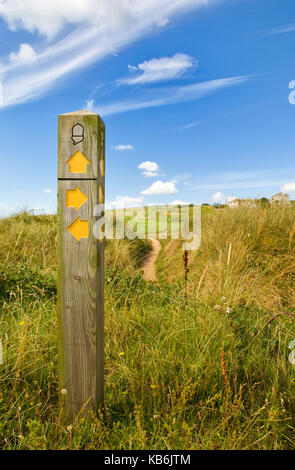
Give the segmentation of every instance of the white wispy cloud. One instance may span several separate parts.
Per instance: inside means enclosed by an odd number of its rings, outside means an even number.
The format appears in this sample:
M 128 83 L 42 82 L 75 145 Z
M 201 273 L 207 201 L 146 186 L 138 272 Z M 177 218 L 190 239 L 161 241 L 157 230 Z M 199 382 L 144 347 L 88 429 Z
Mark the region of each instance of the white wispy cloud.
M 115 200 L 110 202 L 111 203 L 106 204 L 106 207 L 110 209 L 119 209 L 135 207 L 139 206 L 143 204 L 144 198 L 142 197 L 138 197 L 120 196 L 116 196 Z
M 200 190 L 218 190 L 216 189 L 223 190 L 239 189 L 252 188 L 256 188 L 271 187 L 280 186 L 283 182 L 276 180 L 267 181 L 265 180 L 260 180 L 256 181 L 247 181 L 231 183 L 221 183 L 215 182 L 217 183 L 200 184 L 195 186 L 191 189 Z
M 276 27 L 261 31 L 261 33 L 265 36 L 281 34 L 292 32 L 294 32 L 295 30 L 295 23 L 292 24 L 284 25 L 277 27 Z
M 266 179 L 271 175 L 273 175 L 274 170 L 258 170 L 254 171 L 229 171 L 221 173 L 217 176 L 225 181 L 240 181 L 258 178 L 262 178 Z
M 127 85 L 152 83 L 171 80 L 178 78 L 184 74 L 188 70 L 197 67 L 197 60 L 190 56 L 182 53 L 177 53 L 170 57 L 154 58 L 148 61 L 141 63 L 136 66 L 128 66 L 131 76 L 118 80 L 118 84 L 129 84 Z
M 128 144 L 120 144 L 116 146 L 112 146 L 111 148 L 117 151 L 121 151 L 132 150 L 135 148 L 132 145 Z
M 158 176 L 160 174 L 157 172 L 147 171 L 143 171 L 142 173 L 145 177 L 149 178 Z
M 163 88 L 165 89 L 153 89 L 143 93 L 137 100 L 117 102 L 103 105 L 95 104 L 93 100 L 87 102 L 86 105 L 87 109 L 91 111 L 96 112 L 102 116 L 112 115 L 124 112 L 162 106 L 184 102 L 200 99 L 205 96 L 221 89 L 241 84 L 249 80 L 250 76 L 235 76 L 237 77 L 232 77 L 191 84 L 186 86 Z
M 195 121 L 190 123 L 179 127 L 178 130 L 181 131 L 187 130 L 197 126 L 202 122 L 200 121 Z
M 51 194 L 52 190 L 50 189 L 46 189 L 42 191 L 47 194 Z
M 221 0 L 162 0 L 160 9 L 158 0 L 110 0 L 97 2 L 97 0 L 49 0 L 40 0 L 36 2 L 29 0 L 0 0 L 0 15 L 12 31 L 23 29 L 32 33 L 32 43 L 16 53 L 12 51 L 8 52 L 8 56 L 0 58 L 1 65 L 0 69 L 3 88 L 3 100 L 2 107 L 25 102 L 42 94 L 52 87 L 58 79 L 103 58 L 108 54 L 112 54 L 146 34 L 156 29 L 161 28 L 176 15 L 182 15 L 193 9 L 202 7 L 223 1 Z M 35 61 L 29 63 L 19 60 L 25 56 Z M 46 36 L 49 41 L 45 42 L 40 35 Z
M 206 183 L 203 178 L 202 183 L 195 185 L 190 189 L 201 190 L 211 190 L 215 191 L 241 189 L 254 188 L 275 187 L 279 187 L 284 185 L 289 174 L 295 173 L 295 169 L 289 168 L 278 168 L 276 169 L 272 169 L 252 171 L 244 171 L 236 172 L 238 171 L 216 173 L 208 176 Z
M 190 179 L 192 175 L 189 173 L 184 173 L 182 174 L 178 174 L 172 178 L 172 181 L 177 182 L 182 181 L 185 183 L 183 184 L 188 184 L 186 180 Z
M 149 195 L 168 194 L 174 194 L 178 192 L 174 182 L 164 182 L 160 180 L 158 180 L 145 190 L 141 191 L 142 196 L 143 195 Z
M 138 165 L 138 169 L 144 170 L 142 172 L 142 174 L 146 177 L 154 177 L 158 176 L 159 172 L 158 174 L 159 167 L 157 163 L 155 162 L 145 161 Z

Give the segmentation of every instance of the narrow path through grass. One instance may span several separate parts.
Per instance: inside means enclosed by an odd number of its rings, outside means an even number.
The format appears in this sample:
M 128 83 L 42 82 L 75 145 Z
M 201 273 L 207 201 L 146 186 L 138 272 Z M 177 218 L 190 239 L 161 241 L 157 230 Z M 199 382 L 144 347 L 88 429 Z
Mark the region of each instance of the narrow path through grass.
M 161 249 L 161 245 L 159 241 L 154 238 L 150 239 L 150 240 L 152 244 L 152 250 L 146 260 L 143 267 L 143 276 L 145 280 L 152 281 L 156 281 L 157 279 L 156 272 L 156 268 L 155 266 L 158 255 Z

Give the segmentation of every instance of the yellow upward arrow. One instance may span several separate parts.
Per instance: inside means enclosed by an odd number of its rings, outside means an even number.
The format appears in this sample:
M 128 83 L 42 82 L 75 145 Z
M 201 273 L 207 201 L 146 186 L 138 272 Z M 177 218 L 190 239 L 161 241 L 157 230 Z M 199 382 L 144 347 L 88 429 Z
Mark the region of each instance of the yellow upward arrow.
M 79 243 L 81 238 L 88 238 L 88 221 L 80 220 L 80 217 L 78 217 L 67 229 L 75 239 L 76 239 Z
M 76 212 L 88 199 L 87 196 L 77 187 L 76 186 L 74 190 L 67 190 L 66 195 L 66 206 L 69 207 L 74 207 Z
M 72 173 L 86 173 L 88 163 L 89 165 L 90 163 L 86 158 L 80 151 L 76 151 L 70 158 L 66 163 L 69 164 L 69 172 Z

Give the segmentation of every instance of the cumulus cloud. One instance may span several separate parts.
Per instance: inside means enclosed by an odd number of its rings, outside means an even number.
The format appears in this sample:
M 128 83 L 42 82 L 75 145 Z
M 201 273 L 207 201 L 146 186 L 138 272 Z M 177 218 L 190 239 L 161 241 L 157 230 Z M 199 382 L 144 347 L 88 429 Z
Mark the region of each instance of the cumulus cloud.
M 120 144 L 116 146 L 112 146 L 112 150 L 113 149 L 117 151 L 121 151 L 132 150 L 135 148 L 132 145 L 128 144 Z
M 284 192 L 288 192 L 295 193 L 295 182 L 290 182 L 292 183 L 288 183 L 281 187 L 281 191 Z
M 129 84 L 127 85 L 152 83 L 156 82 L 172 80 L 181 76 L 188 70 L 197 66 L 197 61 L 191 56 L 182 53 L 178 53 L 170 57 L 154 58 L 148 61 L 141 63 L 136 66 L 128 66 L 131 73 L 140 72 L 133 76 L 121 79 L 119 83 Z
M 144 171 L 142 173 L 145 177 L 149 178 L 158 176 L 159 175 L 158 172 Z
M 213 203 L 228 203 L 236 199 L 236 197 L 232 195 L 233 196 L 226 197 L 222 192 L 218 191 L 213 195 L 211 200 L 212 200 Z
M 34 50 L 29 44 L 24 43 L 20 45 L 19 50 L 17 53 L 12 52 L 9 57 L 11 62 L 15 64 L 17 63 L 24 64 L 31 64 L 36 61 L 37 56 Z
M 211 198 L 212 202 L 216 203 L 220 203 L 224 202 L 225 198 L 225 196 L 219 191 L 220 192 L 216 192 Z
M 236 196 L 232 195 L 228 197 L 226 197 L 226 201 L 227 203 L 231 202 L 236 199 L 237 199 Z
M 135 207 L 139 206 L 143 204 L 144 198 L 142 197 L 138 197 L 120 196 L 116 196 L 116 199 L 108 204 L 107 205 L 108 208 L 113 209 L 119 209 Z
M 158 176 L 158 172 L 159 168 L 158 164 L 155 162 L 145 161 L 147 162 L 143 162 L 139 165 L 138 166 L 139 169 L 143 170 L 142 173 L 145 177 L 153 177 Z
M 168 194 L 173 194 L 178 192 L 174 182 L 164 182 L 160 180 L 158 180 L 145 190 L 141 191 L 142 196 L 143 195 L 149 195 Z
M 32 0 L 0 0 L 0 17 L 6 21 L 10 29 L 14 31 L 22 29 L 32 33 L 32 49 L 36 49 L 33 42 L 38 43 L 38 50 L 33 64 L 24 64 L 19 61 L 14 63 L 13 68 L 9 58 L 1 57 L 1 75 L 4 91 L 4 98 L 2 106 L 7 106 L 28 101 L 45 92 L 50 88 L 62 77 L 116 52 L 144 35 L 162 27 L 172 18 L 177 15 L 182 15 L 191 10 L 223 1 L 221 0 L 162 0 L 160 9 L 158 0 L 55 0 L 41 0 L 37 2 Z M 45 36 L 50 40 L 46 43 L 38 39 L 37 34 Z

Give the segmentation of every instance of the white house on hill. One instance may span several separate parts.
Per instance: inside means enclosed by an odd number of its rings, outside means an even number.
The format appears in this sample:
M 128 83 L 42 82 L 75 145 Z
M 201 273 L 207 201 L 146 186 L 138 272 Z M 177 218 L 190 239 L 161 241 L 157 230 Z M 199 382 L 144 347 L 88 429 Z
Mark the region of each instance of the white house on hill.
M 284 204 L 290 204 L 290 200 L 289 195 L 283 192 L 279 192 L 281 193 L 276 194 L 270 198 L 272 199 L 269 201 L 273 204 L 277 203 Z
M 256 207 L 254 199 L 235 199 L 227 204 L 231 208 L 233 208 L 241 206 Z

